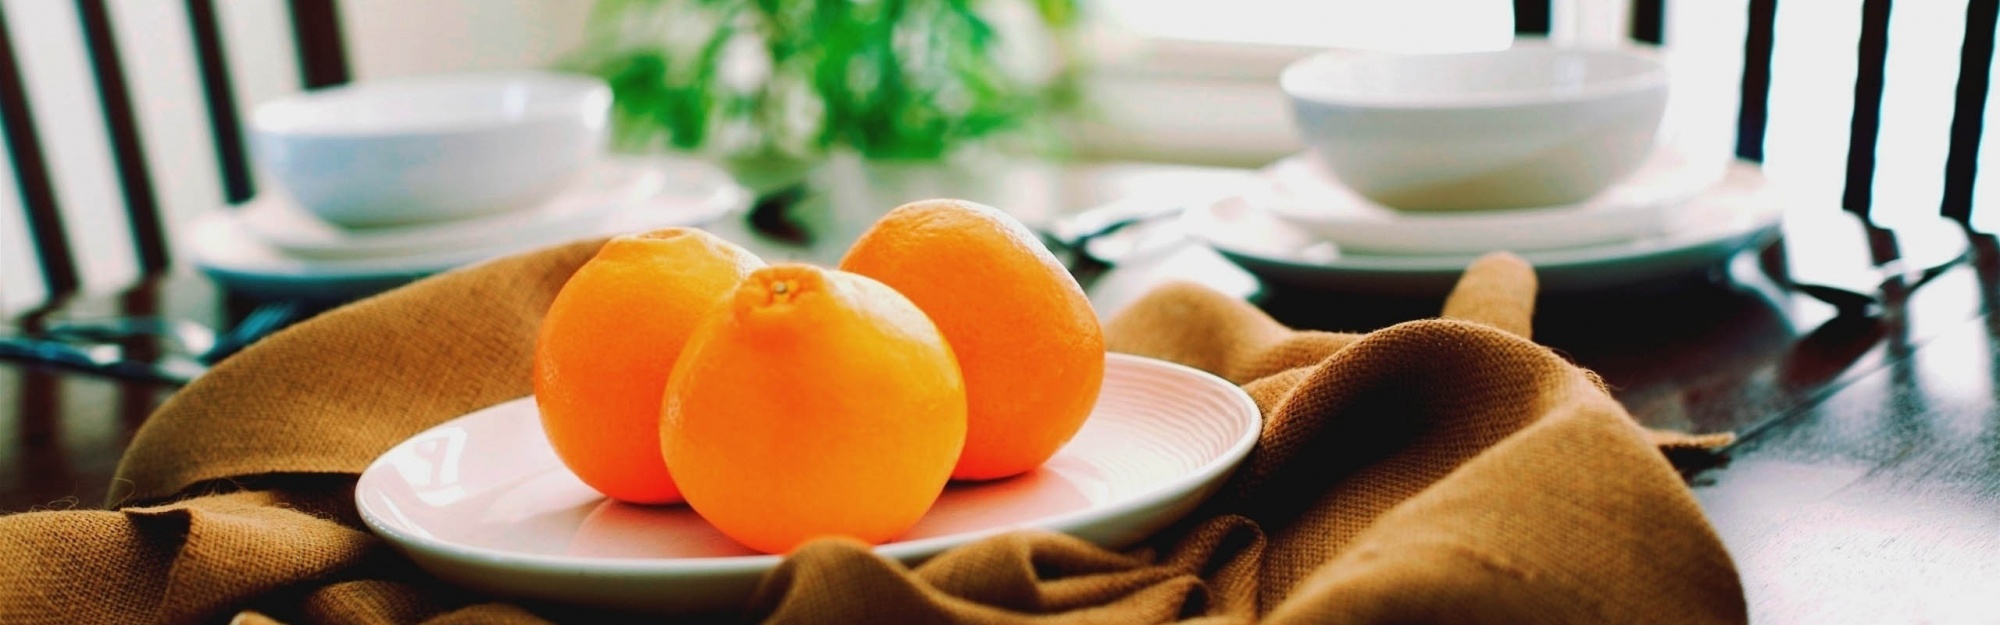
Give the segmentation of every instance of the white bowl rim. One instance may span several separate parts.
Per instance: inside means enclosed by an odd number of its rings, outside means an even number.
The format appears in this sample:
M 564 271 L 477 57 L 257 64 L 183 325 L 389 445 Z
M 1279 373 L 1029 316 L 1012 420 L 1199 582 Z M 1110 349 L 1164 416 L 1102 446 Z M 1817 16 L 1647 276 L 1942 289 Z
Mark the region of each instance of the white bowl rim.
M 252 132 L 273 137 L 298 138 L 375 138 L 417 136 L 435 137 L 444 135 L 482 132 L 536 121 L 572 117 L 579 106 L 597 107 L 591 100 L 602 100 L 607 113 L 612 93 L 604 79 L 585 74 L 544 70 L 500 70 L 456 72 L 369 79 L 321 89 L 301 91 L 260 103 L 252 111 L 249 126 Z M 309 107 L 324 103 L 328 99 L 388 90 L 425 89 L 467 84 L 485 87 L 519 84 L 560 95 L 565 102 L 525 110 L 516 118 L 507 120 L 469 119 L 420 126 L 385 128 L 327 128 L 287 122 L 286 118 L 302 114 Z
M 1438 111 L 1525 107 L 1582 102 L 1618 95 L 1666 88 L 1670 81 L 1669 68 L 1657 52 L 1637 46 L 1571 47 L 1532 41 L 1517 41 L 1512 47 L 1498 50 L 1436 54 L 1379 53 L 1337 49 L 1324 51 L 1292 62 L 1281 71 L 1279 83 L 1284 93 L 1293 100 L 1353 109 L 1382 110 L 1417 110 Z M 1392 62 L 1399 59 L 1421 59 L 1488 57 L 1515 54 L 1528 51 L 1566 55 L 1611 56 L 1641 61 L 1647 67 L 1633 75 L 1593 82 L 1571 91 L 1558 92 L 1536 89 L 1522 89 L 1470 94 L 1440 94 L 1420 96 L 1331 94 L 1330 90 L 1304 87 L 1305 73 L 1319 71 L 1329 64 L 1372 62 Z

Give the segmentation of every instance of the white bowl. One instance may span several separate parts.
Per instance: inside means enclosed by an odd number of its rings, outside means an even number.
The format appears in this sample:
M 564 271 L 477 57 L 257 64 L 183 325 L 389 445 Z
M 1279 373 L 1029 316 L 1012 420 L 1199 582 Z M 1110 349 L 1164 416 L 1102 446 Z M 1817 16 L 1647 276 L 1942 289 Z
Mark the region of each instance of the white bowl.
M 547 199 L 561 190 L 603 150 L 611 92 L 601 80 L 586 76 L 540 72 L 435 75 L 371 81 L 293 95 L 257 106 L 250 123 L 256 161 L 301 205 L 329 223 L 351 227 L 372 227 L 443 221 L 522 208 Z
M 1520 44 L 1504 51 L 1433 55 L 1404 55 L 1328 52 L 1295 62 L 1282 73 L 1281 86 L 1291 99 L 1301 135 L 1333 175 L 1361 195 L 1383 205 L 1402 210 L 1482 210 L 1574 204 L 1604 190 L 1636 170 L 1651 152 L 1667 102 L 1669 79 L 1665 65 L 1650 53 L 1632 49 L 1566 49 L 1536 44 Z

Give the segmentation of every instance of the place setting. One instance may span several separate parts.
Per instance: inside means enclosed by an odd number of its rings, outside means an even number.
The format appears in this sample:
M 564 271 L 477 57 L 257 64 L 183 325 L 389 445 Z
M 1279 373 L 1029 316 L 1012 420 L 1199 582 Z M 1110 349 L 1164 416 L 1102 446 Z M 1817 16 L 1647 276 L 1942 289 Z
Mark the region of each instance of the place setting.
M 1567 49 L 1525 41 L 1503 51 L 1435 56 L 1385 55 L 1336 50 L 1289 65 L 1281 79 L 1307 150 L 1257 171 L 1243 191 L 1183 213 L 1182 229 L 1259 278 L 1285 286 L 1407 296 L 1439 296 L 1480 253 L 1511 251 L 1533 264 L 1545 292 L 1578 293 L 1668 282 L 1717 267 L 1739 252 L 1774 241 L 1784 211 L 1758 164 L 1711 155 L 1686 138 L 1694 129 L 1665 125 L 1671 79 L 1656 53 L 1633 48 Z
M 685 156 L 613 154 L 605 146 L 611 92 L 598 78 L 548 72 L 464 73 L 382 80 L 302 93 L 265 103 L 253 111 L 248 128 L 262 189 L 246 203 L 203 213 L 186 224 L 182 241 L 195 268 L 230 290 L 256 298 L 337 302 L 358 298 L 449 269 L 575 239 L 663 227 L 704 224 L 749 206 L 752 194 L 712 163 Z

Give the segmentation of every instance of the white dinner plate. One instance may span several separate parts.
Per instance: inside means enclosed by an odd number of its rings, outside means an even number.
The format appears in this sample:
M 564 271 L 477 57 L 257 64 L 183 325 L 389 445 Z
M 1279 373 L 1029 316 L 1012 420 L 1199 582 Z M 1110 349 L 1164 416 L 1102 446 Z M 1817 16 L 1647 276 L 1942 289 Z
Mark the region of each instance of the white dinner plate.
M 1768 191 L 1766 179 L 1755 163 L 1732 163 L 1722 180 L 1675 212 L 1661 234 L 1612 243 L 1568 248 L 1516 251 L 1534 265 L 1543 291 L 1574 292 L 1617 287 L 1681 276 L 1718 265 L 1739 251 L 1773 240 L 1782 209 Z M 1236 196 L 1186 213 L 1182 227 L 1237 264 L 1264 279 L 1296 286 L 1373 293 L 1428 296 L 1446 293 L 1478 253 L 1421 255 L 1363 254 L 1346 249 Z
M 1672 143 L 1663 143 L 1638 171 L 1604 192 L 1576 205 L 1485 211 L 1401 211 L 1371 202 L 1340 183 L 1309 153 L 1287 158 L 1265 169 L 1257 184 L 1244 194 L 1244 201 L 1268 211 L 1350 252 L 1383 255 L 1474 254 L 1493 249 L 1507 249 L 1519 252 L 1578 247 L 1660 236 L 1673 226 L 1676 213 L 1715 184 L 1724 174 L 1728 161 L 1696 158 Z
M 285 193 L 264 193 L 237 208 L 240 220 L 247 230 L 280 252 L 304 258 L 343 259 L 417 255 L 440 249 L 464 249 L 506 246 L 515 241 L 569 238 L 589 229 L 593 217 L 654 198 L 664 197 L 699 205 L 727 205 L 739 191 L 725 172 L 708 164 L 692 161 L 621 157 L 604 159 L 583 172 L 564 192 L 541 204 L 518 210 L 452 221 L 363 229 L 346 228 L 324 221 L 291 201 Z
M 255 297 L 342 300 L 366 295 L 452 268 L 571 240 L 676 226 L 700 225 L 749 205 L 750 194 L 723 173 L 705 164 L 648 160 L 605 165 L 607 186 L 588 188 L 590 197 L 579 200 L 569 211 L 499 215 L 463 222 L 470 231 L 461 233 L 441 223 L 410 230 L 350 234 L 300 231 L 286 245 L 324 245 L 320 254 L 296 254 L 270 241 L 271 233 L 258 230 L 271 227 L 270 221 L 297 217 L 271 216 L 272 206 L 253 200 L 247 209 L 221 209 L 198 215 L 186 228 L 183 241 L 193 265 L 220 284 Z M 373 251 L 366 253 L 338 252 L 341 238 Z M 659 170 L 654 174 L 643 173 L 647 167 Z M 651 191 L 638 194 L 632 187 Z
M 439 425 L 391 448 L 363 471 L 354 494 L 364 523 L 432 574 L 463 586 L 503 596 L 538 599 L 605 608 L 662 613 L 705 612 L 738 608 L 781 557 L 754 553 L 720 534 L 685 506 L 637 506 L 611 502 L 583 484 L 560 463 L 545 438 L 532 397 L 487 408 Z M 911 563 L 991 534 L 1024 527 L 1060 531 L 1112 549 L 1133 545 L 1184 515 L 1215 491 L 1255 444 L 1262 423 L 1257 407 L 1241 389 L 1208 373 L 1162 361 L 1112 353 L 1096 407 L 1079 434 L 1040 469 L 1010 479 L 950 486 L 917 526 L 899 540 L 876 547 L 877 554 Z

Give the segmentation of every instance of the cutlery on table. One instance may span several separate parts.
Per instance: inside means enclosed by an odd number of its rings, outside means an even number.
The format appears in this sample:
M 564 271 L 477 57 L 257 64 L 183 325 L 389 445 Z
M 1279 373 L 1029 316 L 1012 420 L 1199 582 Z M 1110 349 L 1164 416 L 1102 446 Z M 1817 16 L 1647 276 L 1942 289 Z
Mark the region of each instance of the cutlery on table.
M 118 345 L 108 343 L 80 344 L 18 336 L 0 337 L 0 358 L 20 360 L 72 369 L 121 379 L 184 385 L 206 372 L 207 367 L 193 359 L 177 355 L 167 355 L 152 361 L 127 359 Z
M 1793 283 L 1797 290 L 1823 302 L 1833 305 L 1839 315 L 1863 315 L 1884 305 L 1887 291 L 1899 284 L 1906 290 L 1913 290 L 1939 276 L 1967 258 L 1967 254 L 1961 253 L 1945 260 L 1927 265 L 1918 265 L 1896 259 L 1864 271 L 1857 272 L 1842 286 L 1826 283 Z
M 1082 282 L 1088 283 L 1113 265 L 1165 247 L 1183 237 L 1178 233 L 1169 233 L 1163 236 L 1147 236 L 1142 227 L 1178 216 L 1187 210 L 1185 204 L 1164 202 L 1122 201 L 1099 206 L 1057 218 L 1036 232 L 1042 243 Z
M 0 357 L 53 365 L 116 378 L 184 385 L 205 373 L 208 368 L 253 343 L 304 318 L 311 312 L 305 303 L 294 301 L 275 301 L 260 305 L 229 331 L 218 336 L 213 329 L 194 321 L 156 317 L 118 317 L 98 319 L 52 320 L 39 331 L 0 336 Z M 157 358 L 138 358 L 127 355 L 126 342 L 141 339 L 158 340 L 165 349 Z
M 752 202 L 745 216 L 746 223 L 755 231 L 778 241 L 795 245 L 810 245 L 814 239 L 814 233 L 792 214 L 792 208 L 805 199 L 809 191 L 805 183 L 793 183 L 763 194 Z
M 1883 307 L 1940 276 L 1970 257 L 1970 244 L 1961 225 L 1944 217 L 1884 227 L 1870 224 L 1865 219 L 1843 210 L 1805 216 L 1787 215 L 1784 227 L 1789 282 L 1794 290 L 1831 305 L 1839 316 L 1866 316 L 1880 312 Z M 1892 240 L 1898 257 L 1878 264 L 1871 260 L 1870 240 Z

